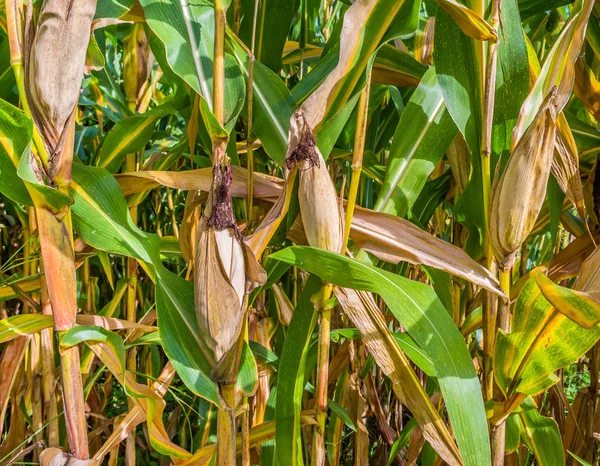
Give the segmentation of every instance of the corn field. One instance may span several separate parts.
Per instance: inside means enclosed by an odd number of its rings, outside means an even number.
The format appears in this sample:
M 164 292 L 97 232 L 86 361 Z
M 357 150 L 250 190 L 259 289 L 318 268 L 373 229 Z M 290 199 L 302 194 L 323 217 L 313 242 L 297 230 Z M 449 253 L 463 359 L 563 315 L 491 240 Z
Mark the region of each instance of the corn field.
M 591 0 L 89 0 L 0 0 L 0 465 L 84 466 L 189 465 L 241 466 L 406 466 L 598 466 L 600 459 L 600 4 Z

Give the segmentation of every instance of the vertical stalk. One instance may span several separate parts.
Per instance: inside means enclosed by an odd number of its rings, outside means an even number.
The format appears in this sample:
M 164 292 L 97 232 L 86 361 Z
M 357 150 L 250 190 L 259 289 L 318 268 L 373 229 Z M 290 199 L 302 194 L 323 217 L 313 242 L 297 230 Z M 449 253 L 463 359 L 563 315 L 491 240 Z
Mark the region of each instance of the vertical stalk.
M 247 223 L 251 227 L 253 219 L 253 207 L 254 185 L 253 181 L 254 163 L 254 158 L 252 146 L 253 104 L 253 78 L 255 55 L 255 47 L 256 29 L 258 9 L 259 0 L 255 0 L 254 5 L 254 10 L 251 45 L 251 52 L 249 58 L 249 67 L 247 91 L 247 129 L 246 133 L 247 151 L 247 172 L 248 176 L 247 183 L 248 188 L 247 205 Z
M 126 311 L 126 319 L 130 322 L 137 322 L 136 307 L 137 275 L 137 260 L 131 257 L 127 257 L 127 275 L 128 281 L 127 288 Z M 136 462 L 136 434 L 134 429 L 127 436 L 126 444 L 125 459 L 126 466 L 135 466 Z M 133 347 L 127 351 L 126 364 L 126 370 L 133 372 L 137 372 L 136 363 L 137 355 L 136 348 Z M 126 172 L 136 172 L 136 153 L 127 154 L 126 163 Z M 133 205 L 130 209 L 130 215 L 134 223 L 137 224 L 137 206 Z M 128 406 L 131 411 L 135 405 L 133 400 L 128 397 Z
M 55 390 L 56 381 L 55 378 L 54 353 L 54 332 L 52 328 L 41 330 L 42 375 L 42 391 L 43 405 L 44 423 L 48 424 L 46 437 L 48 447 L 55 447 L 59 446 L 59 426 L 57 421 L 58 411 Z M 41 293 L 42 313 L 46 315 L 52 315 L 52 310 L 46 284 L 43 280 L 41 286 Z
M 68 440 L 71 454 L 78 459 L 89 459 L 89 454 L 87 436 L 87 425 L 85 415 L 83 386 L 81 381 L 79 348 L 75 346 L 65 350 L 60 350 L 61 360 L 61 376 L 63 391 L 63 405 L 65 416 Z
M 236 35 L 239 35 L 240 26 L 241 10 L 241 0 L 233 0 L 233 9 L 234 27 L 233 29 Z
M 225 83 L 224 72 L 224 62 L 225 58 L 224 47 L 225 38 L 226 10 L 223 0 L 215 0 L 214 9 L 215 15 L 214 56 L 213 89 L 213 113 L 222 126 L 224 123 L 224 87 Z
M 510 331 L 510 298 L 511 276 L 512 268 L 501 268 L 499 270 L 499 275 L 501 288 L 508 298 L 507 300 L 498 300 L 498 305 L 497 328 L 506 331 Z M 492 428 L 491 436 L 492 462 L 493 466 L 503 466 L 505 455 L 505 437 L 506 425 L 504 419 Z
M 499 270 L 500 285 L 503 292 L 507 295 L 508 299 L 506 300 L 499 300 L 499 309 L 497 322 L 498 328 L 506 332 L 510 331 L 510 293 L 512 278 L 511 280 L 512 272 L 512 267 L 506 268 L 501 267 Z
M 485 219 L 484 250 L 485 265 L 491 272 L 493 267 L 493 254 L 489 237 L 489 210 L 491 183 L 491 164 L 490 160 L 492 139 L 492 129 L 494 110 L 497 61 L 497 45 L 497 41 L 488 41 L 487 58 L 484 87 L 482 142 L 481 151 L 484 212 Z M 495 344 L 496 318 L 494 300 L 489 292 L 484 292 L 483 301 L 484 371 L 484 390 L 485 400 L 493 398 L 493 384 L 492 361 L 493 349 Z M 500 16 L 500 0 L 492 0 L 490 24 L 495 31 L 498 27 Z
M 223 408 L 218 410 L 217 423 L 217 445 L 216 464 L 224 466 L 235 466 L 236 455 L 235 436 L 236 431 L 235 414 L 236 401 L 235 396 L 235 383 L 226 384 L 221 382 L 219 385 L 223 404 Z M 215 0 L 214 6 L 215 28 L 214 44 L 213 99 L 213 112 L 219 123 L 224 125 L 224 88 L 225 84 L 224 67 L 225 53 L 224 49 L 226 18 L 226 8 L 224 0 Z M 226 151 L 227 140 L 213 141 L 213 166 L 228 162 Z
M 316 417 L 317 425 L 313 437 L 313 443 L 312 466 L 325 466 L 325 444 L 324 440 L 328 403 L 327 393 L 328 389 L 330 340 L 331 320 L 331 309 L 327 302 L 331 297 L 332 293 L 332 285 L 326 284 L 320 290 L 313 302 L 317 311 L 320 315 L 319 336 L 318 345 L 317 368 L 316 395 L 315 399 Z
M 235 433 L 235 384 L 220 384 L 221 395 L 224 407 L 218 410 L 217 425 L 217 454 L 216 463 L 220 466 L 235 466 L 236 462 Z
M 355 132 L 353 157 L 352 164 L 352 176 L 349 191 L 346 211 L 343 250 L 340 252 L 343 254 L 349 238 L 352 220 L 355 207 L 362 169 L 368 113 L 368 107 L 371 79 L 371 71 L 369 70 L 365 87 L 361 92 L 357 112 L 356 132 Z
M 54 327 L 60 334 L 74 326 L 77 312 L 76 291 L 76 279 L 71 215 L 68 206 L 59 209 L 51 206 L 41 194 L 34 189 L 29 190 L 34 202 L 43 262 L 45 266 L 45 277 L 54 320 Z M 61 352 L 61 373 L 63 401 L 68 442 L 71 454 L 74 458 L 84 460 L 89 459 L 84 397 L 81 377 L 79 348 L 75 346 Z M 60 144 L 46 135 L 42 137 L 36 122 L 33 126 L 33 139 L 35 152 L 37 159 L 33 163 L 47 169 L 52 187 L 62 194 L 69 195 L 74 135 L 74 119 L 72 115 L 62 115 L 61 127 L 53 128 L 61 132 Z M 15 0 L 5 0 L 5 6 L 12 68 L 15 76 L 22 106 L 26 113 L 31 115 L 32 106 L 25 91 L 25 80 L 21 46 L 23 42 L 22 3 Z M 81 20 L 91 22 L 91 6 L 95 6 L 95 2 L 85 5 L 87 9 Z M 50 5 L 48 18 L 54 14 Z M 49 156 L 49 152 L 53 152 L 52 161 Z M 60 70 L 55 70 L 60 77 Z M 31 54 L 37 49 L 33 47 Z M 42 8 L 49 4 L 45 3 Z

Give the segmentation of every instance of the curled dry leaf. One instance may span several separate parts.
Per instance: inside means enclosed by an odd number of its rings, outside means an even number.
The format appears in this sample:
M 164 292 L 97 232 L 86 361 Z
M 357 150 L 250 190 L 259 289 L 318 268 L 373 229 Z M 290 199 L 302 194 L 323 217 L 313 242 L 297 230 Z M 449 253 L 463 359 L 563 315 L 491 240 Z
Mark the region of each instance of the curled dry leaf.
M 581 101 L 596 120 L 600 120 L 600 83 L 595 76 L 591 69 L 585 64 L 585 57 L 582 57 L 577 60 L 575 67 L 575 75 L 574 92 L 577 98 L 581 100 Z
M 588 222 L 594 230 L 597 230 L 600 223 L 600 165 L 597 159 L 589 172 L 587 179 L 583 188 L 584 196 L 584 200 L 589 216 Z
M 428 66 L 432 63 L 432 58 L 434 42 L 435 17 L 428 18 L 422 33 L 418 31 L 415 37 L 415 48 L 414 46 L 415 59 L 424 65 Z
M 555 102 L 556 114 L 560 114 L 570 99 L 575 79 L 575 63 L 578 58 L 585 39 L 589 17 L 595 2 L 586 0 L 578 0 L 574 5 L 569 17 L 559 36 L 546 56 L 543 65 L 529 94 L 521 108 L 517 124 L 513 131 L 512 147 L 518 144 L 528 127 L 537 116 L 544 105 L 544 101 L 551 92 L 556 92 Z M 529 62 L 532 64 L 532 57 Z
M 286 177 L 283 188 L 273 207 L 271 208 L 254 233 L 246 238 L 246 244 L 250 247 L 257 259 L 259 259 L 288 211 L 293 191 L 294 184 L 297 173 L 297 168 L 293 166 L 292 170 L 286 170 Z
M 229 165 L 219 165 L 214 166 L 212 187 L 207 204 L 198 227 L 194 274 L 196 311 L 200 332 L 208 348 L 206 356 L 212 367 L 211 377 L 217 382 L 233 382 L 237 373 L 242 340 L 241 335 L 245 317 L 246 294 L 265 282 L 266 275 L 251 250 L 245 243 L 236 226 L 232 208 L 231 189 L 232 175 Z
M 563 191 L 576 208 L 581 219 L 586 219 L 582 182 L 579 171 L 579 159 L 578 150 L 568 122 L 564 114 L 557 111 L 557 131 L 555 145 L 554 157 L 552 161 L 551 172 Z M 527 42 L 528 46 L 530 79 L 532 87 L 536 82 L 541 72 L 538 59 L 529 42 Z M 512 147 L 515 146 L 520 133 L 514 132 L 513 135 Z M 550 78 L 548 82 L 554 82 Z
M 313 133 L 304 116 L 303 112 L 299 109 L 292 117 L 290 123 L 290 134 L 286 162 L 288 169 L 298 166 L 300 174 L 298 195 L 302 220 L 309 245 L 335 252 L 340 252 L 342 248 L 343 236 L 343 214 L 341 210 L 335 187 L 327 169 L 324 159 L 316 145 L 316 141 Z
M 583 263 L 595 249 L 594 243 L 589 235 L 583 235 L 576 238 L 557 254 L 553 256 L 548 267 L 548 277 L 555 282 L 574 277 L 578 275 Z M 600 240 L 597 236 L 596 241 Z
M 275 298 L 275 302 L 279 316 L 280 320 L 284 325 L 289 326 L 293 313 L 294 309 L 292 304 L 287 296 L 280 287 L 279 285 L 273 283 L 272 288 L 273 294 Z
M 551 172 L 555 178 L 561 189 L 576 208 L 579 215 L 587 227 L 586 216 L 583 187 L 579 170 L 579 159 L 577 147 L 572 133 L 565 116 L 561 113 L 557 119 L 557 128 L 554 155 L 551 167 Z
M 143 171 L 120 174 L 115 176 L 125 196 L 144 191 L 162 185 L 175 189 L 210 191 L 212 179 L 212 168 L 195 169 L 177 172 L 167 171 Z M 255 197 L 273 202 L 277 199 L 281 192 L 281 186 L 277 183 L 283 180 L 256 173 L 254 173 L 254 191 Z M 247 197 L 247 172 L 243 167 L 231 166 L 232 177 L 231 194 L 234 197 Z
M 449 13 L 464 34 L 474 39 L 482 41 L 488 41 L 497 42 L 497 37 L 496 31 L 479 15 L 475 12 L 456 0 L 438 0 L 437 4 Z
M 490 211 L 490 238 L 497 259 L 503 267 L 509 267 L 513 264 L 516 253 L 531 232 L 544 202 L 554 148 L 556 129 L 556 117 L 554 103 L 557 91 L 556 86 L 546 98 L 536 117 L 517 144 L 500 179 L 494 181 L 491 192 Z
M 429 234 L 408 221 L 395 216 L 357 207 L 352 223 L 351 238 L 359 246 L 384 261 L 394 263 L 405 261 L 415 264 L 420 264 L 434 267 L 465 279 L 500 296 L 504 296 L 496 279 L 488 270 L 475 261 L 463 250 L 451 244 Z

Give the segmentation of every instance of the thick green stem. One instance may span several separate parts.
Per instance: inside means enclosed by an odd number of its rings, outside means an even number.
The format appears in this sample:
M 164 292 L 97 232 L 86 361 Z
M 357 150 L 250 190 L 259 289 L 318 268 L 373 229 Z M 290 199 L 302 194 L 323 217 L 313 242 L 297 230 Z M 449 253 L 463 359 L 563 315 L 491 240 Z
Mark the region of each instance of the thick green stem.
M 490 158 L 492 150 L 492 129 L 494 112 L 497 60 L 497 41 L 488 41 L 487 48 L 487 60 L 485 72 L 481 153 L 482 169 L 483 199 L 484 206 L 485 228 L 483 241 L 485 265 L 493 273 L 493 253 L 489 236 L 489 212 L 491 181 L 491 163 Z M 495 301 L 489 292 L 484 292 L 483 307 L 483 328 L 484 346 L 483 350 L 484 356 L 484 390 L 485 400 L 493 398 L 493 386 L 492 357 L 495 344 L 496 324 Z M 497 31 L 500 17 L 500 0 L 493 0 L 490 21 L 491 26 Z

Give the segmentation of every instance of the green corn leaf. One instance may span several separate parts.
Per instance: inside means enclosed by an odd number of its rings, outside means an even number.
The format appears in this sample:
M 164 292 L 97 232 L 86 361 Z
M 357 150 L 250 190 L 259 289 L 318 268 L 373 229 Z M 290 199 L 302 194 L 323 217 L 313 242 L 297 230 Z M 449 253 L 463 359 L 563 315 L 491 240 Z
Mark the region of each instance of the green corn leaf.
M 430 358 L 435 368 L 457 441 L 466 465 L 490 464 L 490 453 L 483 402 L 479 383 L 471 360 L 461 335 L 430 287 L 327 251 L 306 247 L 291 247 L 273 254 L 272 258 L 295 265 L 319 276 L 323 279 L 338 286 L 374 292 L 380 294 L 394 314 Z

